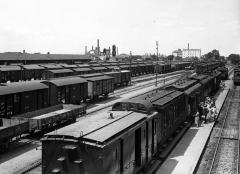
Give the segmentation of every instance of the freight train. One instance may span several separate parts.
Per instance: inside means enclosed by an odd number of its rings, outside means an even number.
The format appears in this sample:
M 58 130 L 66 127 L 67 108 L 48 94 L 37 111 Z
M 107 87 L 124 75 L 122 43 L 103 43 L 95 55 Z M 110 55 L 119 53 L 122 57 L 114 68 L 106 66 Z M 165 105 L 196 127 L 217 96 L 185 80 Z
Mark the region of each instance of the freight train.
M 214 70 L 217 70 L 221 72 L 221 75 L 223 80 L 227 80 L 228 78 L 228 68 L 225 67 L 225 62 L 217 61 L 213 62 L 203 62 L 196 65 L 196 73 L 201 74 L 207 73 L 206 74 L 210 73 Z
M 96 99 L 100 96 L 107 96 L 108 93 L 112 92 L 116 87 L 128 84 L 131 78 L 131 74 L 129 70 L 122 70 L 118 71 L 101 73 L 84 74 L 76 76 L 63 77 L 46 80 L 41 80 L 21 82 L 14 82 L 0 85 L 0 119 L 0 143 L 0 151 L 6 150 L 10 142 L 25 133 L 33 133 L 36 131 L 45 131 L 66 122 L 71 122 L 75 120 L 77 116 L 84 114 L 86 111 L 86 105 L 78 105 L 89 99 Z M 70 105 L 64 105 L 67 104 L 75 104 L 78 106 Z M 79 109 L 73 109 L 77 107 Z
M 240 85 L 240 68 L 238 67 L 236 68 L 234 68 L 234 74 L 233 79 L 234 85 Z
M 210 75 L 202 74 L 183 79 L 170 86 L 165 89 L 160 89 L 129 99 L 118 102 L 113 105 L 111 111 L 104 112 L 90 118 L 86 118 L 78 122 L 58 130 L 58 133 L 48 133 L 42 140 L 42 170 L 43 174 L 52 173 L 61 173 L 68 174 L 82 173 L 97 174 L 102 173 L 107 174 L 118 173 L 127 174 L 136 173 L 142 170 L 149 164 L 151 160 L 162 148 L 167 139 L 169 139 L 176 130 L 179 127 L 185 122 L 193 119 L 193 115 L 197 110 L 197 104 L 219 88 L 221 77 L 221 72 L 214 72 Z
M 131 63 L 111 62 L 108 62 L 99 64 L 101 63 L 77 64 L 72 65 L 64 64 L 43 64 L 21 65 L 0 65 L 0 83 L 12 82 L 25 81 L 33 79 L 37 80 L 53 78 L 67 76 L 80 75 L 84 74 L 97 73 L 108 72 L 120 70 L 127 70 L 131 71 L 131 76 L 138 76 L 144 74 L 149 74 L 155 72 L 155 67 L 157 67 L 158 73 L 164 73 L 172 71 L 181 70 L 190 65 L 190 62 L 172 62 L 171 64 L 167 64 L 155 62 L 135 62 Z

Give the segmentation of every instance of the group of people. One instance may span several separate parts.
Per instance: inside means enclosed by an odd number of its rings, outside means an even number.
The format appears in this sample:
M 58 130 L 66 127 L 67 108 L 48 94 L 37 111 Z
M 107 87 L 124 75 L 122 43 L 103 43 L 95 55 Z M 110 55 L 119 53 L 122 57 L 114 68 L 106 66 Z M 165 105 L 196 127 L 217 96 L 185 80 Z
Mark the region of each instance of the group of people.
M 201 122 L 203 118 L 204 123 L 207 123 L 209 121 L 215 121 L 217 117 L 217 109 L 215 103 L 210 97 L 206 97 L 205 101 L 204 102 L 200 102 L 200 104 L 199 104 L 197 109 L 198 109 L 197 113 L 195 115 L 195 123 L 197 127 L 199 127 L 201 123 Z

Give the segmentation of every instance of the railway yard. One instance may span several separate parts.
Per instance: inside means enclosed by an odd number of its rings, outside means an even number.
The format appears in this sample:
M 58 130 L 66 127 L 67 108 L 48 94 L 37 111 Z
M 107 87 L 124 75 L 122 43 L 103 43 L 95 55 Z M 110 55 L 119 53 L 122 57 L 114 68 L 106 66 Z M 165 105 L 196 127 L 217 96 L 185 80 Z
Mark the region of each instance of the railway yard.
M 127 81 L 120 82 L 120 73 L 97 72 L 98 68 L 92 68 L 92 73 L 83 75 L 76 74 L 76 69 L 71 72 L 75 74 L 58 77 L 50 73 L 66 73 L 65 69 L 44 73 L 49 78 L 34 81 L 46 85 L 42 90 L 49 89 L 46 95 L 47 105 L 40 104 L 38 109 L 22 110 L 15 114 L 15 110 L 9 114 L 8 106 L 3 112 L 8 114 L 8 118 L 3 118 L 2 125 L 7 119 L 23 121 L 30 126 L 21 134 L 16 134 L 9 139 L 0 139 L 6 141 L 3 145 L 5 151 L 0 154 L 0 174 L 17 173 L 32 173 L 36 174 L 45 173 L 125 173 L 174 173 L 178 174 L 193 173 L 201 174 L 206 173 L 239 173 L 239 118 L 240 88 L 232 84 L 232 67 L 228 66 L 227 76 L 226 68 L 216 62 L 199 64 L 195 70 L 184 70 L 188 63 L 177 70 L 168 70 L 157 75 L 153 74 L 154 70 L 144 68 L 144 73 L 135 67 L 134 75 L 131 66 L 121 72 Z M 205 124 L 197 128 L 193 124 L 193 116 L 196 112 L 198 104 L 208 96 L 213 96 L 219 113 L 216 121 Z M 25 83 L 27 82 L 10 82 L 8 86 L 15 86 L 14 83 Z M 80 93 L 74 92 L 75 88 L 80 89 Z M 225 83 L 224 89 L 219 85 Z M 98 80 L 102 86 L 98 88 Z M 76 111 L 76 107 L 81 108 Z M 54 120 L 52 115 L 56 115 Z M 56 90 L 61 92 L 52 92 Z

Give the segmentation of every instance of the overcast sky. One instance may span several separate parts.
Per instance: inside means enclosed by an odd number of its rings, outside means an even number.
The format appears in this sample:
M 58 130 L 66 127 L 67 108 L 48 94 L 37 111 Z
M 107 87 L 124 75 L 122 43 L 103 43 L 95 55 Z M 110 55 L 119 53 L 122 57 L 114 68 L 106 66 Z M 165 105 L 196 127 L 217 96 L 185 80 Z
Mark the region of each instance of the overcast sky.
M 21 51 L 24 49 L 28 52 L 38 52 L 45 53 L 49 51 L 52 53 L 68 53 L 83 54 L 85 45 L 87 45 L 89 49 L 92 45 L 96 46 L 96 42 L 99 37 L 100 41 L 100 48 L 107 47 L 116 44 L 119 48 L 119 53 L 128 53 L 131 51 L 135 54 L 151 53 L 156 52 L 155 40 L 159 40 L 159 52 L 162 54 L 171 54 L 172 51 L 179 48 L 186 48 L 188 43 L 190 43 L 190 48 L 201 48 L 203 53 L 216 49 L 220 50 L 220 54 L 227 56 L 231 53 L 236 53 L 240 54 L 240 0 L 0 0 L 0 52 L 11 51 Z

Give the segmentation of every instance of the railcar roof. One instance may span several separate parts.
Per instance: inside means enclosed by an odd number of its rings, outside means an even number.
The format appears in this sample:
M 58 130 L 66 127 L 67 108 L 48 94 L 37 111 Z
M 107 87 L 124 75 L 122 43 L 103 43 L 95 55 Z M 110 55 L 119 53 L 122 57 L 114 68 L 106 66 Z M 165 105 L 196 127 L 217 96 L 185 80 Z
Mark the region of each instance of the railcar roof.
M 174 91 L 174 92 L 160 99 L 153 102 L 153 106 L 158 106 L 162 107 L 174 99 L 178 97 L 184 93 L 178 91 Z
M 195 85 L 185 91 L 186 94 L 189 95 L 193 93 L 194 91 L 198 91 L 200 89 L 201 85 L 199 83 Z
M 88 82 L 84 79 L 79 77 L 75 77 L 71 76 L 72 77 L 63 78 L 59 78 L 46 81 L 43 81 L 43 83 L 49 83 L 53 84 L 57 86 L 61 86 L 70 85 L 83 83 L 87 83 Z
M 62 66 L 58 64 L 41 64 L 39 65 L 45 68 L 48 68 L 51 69 L 49 68 L 53 69 L 62 68 Z
M 95 77 L 99 76 L 103 76 L 103 74 L 101 73 L 90 73 L 92 74 L 87 74 L 79 75 L 79 77 L 86 78 Z
M 32 64 L 28 65 L 21 65 L 23 68 L 29 70 L 34 69 L 38 70 L 39 69 L 45 69 L 45 68 L 36 64 Z
M 182 80 L 184 81 L 180 81 L 178 82 L 171 86 L 174 86 L 172 87 L 178 89 L 182 91 L 190 87 L 198 81 L 196 80 Z
M 119 120 L 120 119 L 132 113 L 132 111 L 111 111 L 113 114 L 114 119 L 109 119 L 110 112 L 104 112 L 100 114 L 93 115 L 89 117 L 87 117 L 75 123 L 65 127 L 58 129 L 57 134 L 60 135 L 72 136 L 76 138 L 79 138 L 92 132 L 98 129 L 100 129 L 107 125 Z M 46 134 L 49 135 L 55 135 L 56 133 L 54 130 L 53 132 Z
M 206 75 L 200 74 L 202 75 L 192 76 L 191 79 L 202 80 L 208 77 L 206 76 L 208 75 Z
M 73 70 L 69 69 L 56 69 L 52 70 L 46 70 L 49 72 L 55 73 L 55 74 L 59 73 L 63 73 L 74 72 Z
M 87 78 L 84 78 L 88 81 L 96 81 L 103 80 L 112 79 L 115 77 L 106 76 L 108 75 L 102 75 L 104 76 L 99 76 Z
M 20 71 L 21 69 L 21 67 L 17 66 L 2 66 L 1 68 L 0 66 L 0 71 Z
M 94 70 L 106 70 L 108 68 L 104 67 L 90 67 Z
M 132 112 L 132 113 L 125 117 L 104 127 L 89 134 L 83 137 L 85 139 L 96 142 L 103 143 L 109 140 L 118 134 L 129 128 L 134 125 L 135 125 L 143 120 L 147 119 L 146 118 L 146 114 Z
M 87 67 L 83 67 L 79 68 L 75 68 L 72 70 L 79 72 L 87 71 L 91 71 L 91 69 Z
M 205 84 L 209 82 L 209 81 L 213 79 L 213 77 L 209 76 L 207 78 L 202 80 L 203 81 L 200 81 L 201 84 Z
M 48 86 L 39 82 L 19 82 L 15 83 L 10 83 L 5 85 L 1 85 L 0 88 L 0 95 L 12 94 L 17 93 L 31 91 L 45 89 L 49 88 L 48 87 Z

